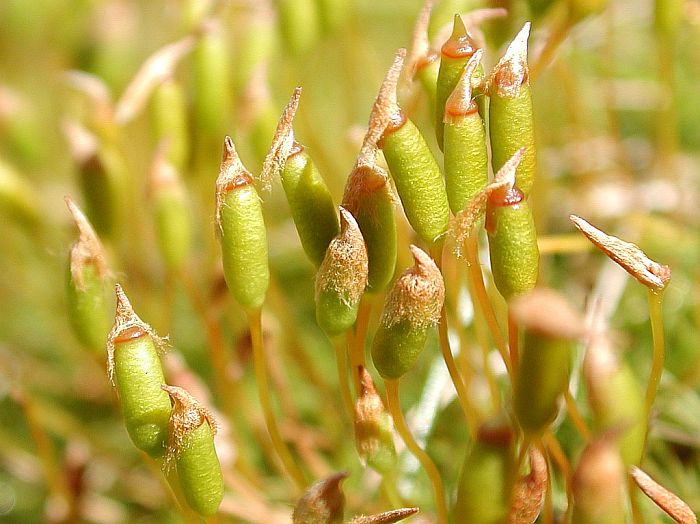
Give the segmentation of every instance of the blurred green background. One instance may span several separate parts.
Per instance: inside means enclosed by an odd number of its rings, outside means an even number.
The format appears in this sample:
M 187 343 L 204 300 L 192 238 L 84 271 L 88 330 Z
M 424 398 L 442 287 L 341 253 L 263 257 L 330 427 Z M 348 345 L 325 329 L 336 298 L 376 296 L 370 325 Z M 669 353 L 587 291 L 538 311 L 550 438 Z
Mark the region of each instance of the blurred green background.
M 295 126 L 296 138 L 306 145 L 339 203 L 379 85 L 397 47 L 409 47 L 420 0 L 227 1 L 214 3 L 179 0 L 3 0 L 0 4 L 0 432 L 0 521 L 23 523 L 61 521 L 65 512 L 57 495 L 68 488 L 86 522 L 178 522 L 157 474 L 146 467 L 128 439 L 103 367 L 104 353 L 82 347 L 71 330 L 65 303 L 67 255 L 76 233 L 62 199 L 66 195 L 85 206 L 84 170 L 65 131 L 77 124 L 113 153 L 122 184 L 114 224 L 100 232 L 114 277 L 125 287 L 138 314 L 173 344 L 169 374 L 180 366 L 186 380 L 203 379 L 205 392 L 215 384 L 205 322 L 214 322 L 223 334 L 230 375 L 238 385 L 224 397 L 218 391 L 211 402 L 223 413 L 222 466 L 232 472 L 222 519 L 233 522 L 285 522 L 291 506 L 287 489 L 262 442 L 264 430 L 251 375 L 244 316 L 224 290 L 214 226 L 214 188 L 224 134 L 231 135 L 249 171 L 259 173 L 276 121 L 294 86 L 304 87 Z M 456 13 L 484 7 L 506 7 L 510 15 L 483 23 L 488 70 L 525 20 L 531 20 L 530 63 L 551 50 L 551 59 L 532 77 L 539 153 L 539 178 L 533 194 L 538 230 L 544 240 L 573 239 L 563 252 L 544 252 L 540 282 L 560 290 L 582 310 L 590 296 L 601 296 L 619 346 L 644 383 L 649 366 L 651 343 L 644 289 L 576 240 L 567 216 L 576 212 L 611 233 L 638 243 L 654 259 L 671 266 L 674 275 L 663 307 L 669 358 L 659 394 L 649 469 L 695 508 L 700 508 L 700 356 L 697 331 L 700 327 L 700 237 L 698 233 L 700 174 L 700 5 L 694 0 L 502 0 L 498 5 L 464 0 L 437 1 L 431 25 L 431 36 Z M 351 513 L 386 509 L 376 488 L 378 480 L 358 465 L 349 431 L 342 428 L 332 348 L 314 323 L 313 268 L 303 256 L 278 181 L 264 197 L 273 276 L 264 322 L 274 350 L 273 383 L 281 390 L 281 425 L 315 474 L 348 468 L 353 474 L 346 484 Z M 203 26 L 208 29 L 173 69 L 172 77 L 185 95 L 187 152 L 179 167 L 186 188 L 194 240 L 185 265 L 189 285 L 168 270 L 158 250 L 148 178 L 159 137 L 150 98 L 126 124 L 115 123 L 113 109 L 146 59 L 158 49 Z M 430 428 L 430 450 L 453 482 L 467 437 L 450 423 L 451 403 Z M 417 83 L 405 93 L 405 107 L 429 138 L 433 136 L 431 111 Z M 436 350 L 432 346 L 406 384 L 404 409 L 420 400 Z M 422 477 L 415 477 L 412 502 L 430 504 L 430 491 Z M 565 424 L 559 435 L 574 456 L 579 443 Z M 399 255 L 399 271 L 410 263 L 406 244 Z

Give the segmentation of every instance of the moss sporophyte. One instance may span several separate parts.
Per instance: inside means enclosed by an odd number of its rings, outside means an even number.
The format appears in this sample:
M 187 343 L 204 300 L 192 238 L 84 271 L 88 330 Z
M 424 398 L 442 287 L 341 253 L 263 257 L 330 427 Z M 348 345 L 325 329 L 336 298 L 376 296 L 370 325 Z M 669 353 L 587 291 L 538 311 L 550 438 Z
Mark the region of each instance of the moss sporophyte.
M 117 284 L 115 289 L 117 302 L 115 320 L 107 341 L 108 369 L 110 380 L 116 385 L 127 430 L 135 446 L 153 457 L 163 457 L 168 436 L 168 423 L 171 411 L 170 401 L 167 393 L 160 388 L 165 381 L 159 354 L 166 348 L 166 340 L 158 336 L 149 325 L 142 321 L 135 313 L 121 286 Z
M 214 515 L 218 510 L 224 494 L 224 484 L 221 469 L 214 444 L 214 436 L 217 430 L 217 424 L 211 412 L 190 395 L 187 391 L 179 387 L 162 384 L 161 388 L 169 395 L 173 402 L 173 407 L 169 423 L 169 436 L 165 461 L 165 468 L 175 467 L 185 498 L 192 509 L 204 516 Z

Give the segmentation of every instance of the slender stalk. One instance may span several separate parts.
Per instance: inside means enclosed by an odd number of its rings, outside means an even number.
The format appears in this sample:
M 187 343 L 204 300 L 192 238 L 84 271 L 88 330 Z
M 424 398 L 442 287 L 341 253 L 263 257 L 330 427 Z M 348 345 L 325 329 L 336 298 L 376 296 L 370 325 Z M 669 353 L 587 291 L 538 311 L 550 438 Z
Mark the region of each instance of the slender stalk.
M 56 460 L 54 447 L 47 433 L 37 420 L 34 404 L 31 398 L 22 392 L 16 391 L 14 395 L 15 399 L 23 409 L 27 425 L 35 444 L 42 467 L 48 491 L 54 496 L 66 503 L 67 509 L 65 516 L 67 523 L 78 517 L 75 498 Z
M 558 235 L 547 235 L 539 236 L 537 240 L 538 248 L 541 256 L 557 254 L 566 254 L 588 252 L 593 248 L 592 244 L 585 238 L 580 235 L 574 234 L 562 234 Z
M 466 241 L 466 246 L 467 262 L 471 278 L 472 288 L 475 294 L 476 304 L 480 309 L 485 318 L 495 344 L 511 376 L 510 361 L 506 348 L 505 341 L 503 337 L 494 311 L 488 296 L 484 283 L 478 256 L 478 246 L 476 237 L 473 233 Z
M 564 395 L 567 411 L 572 422 L 577 429 L 579 433 L 586 443 L 590 442 L 591 438 L 591 432 L 586 423 L 570 391 L 566 388 Z
M 202 298 L 197 288 L 190 275 L 187 271 L 181 271 L 178 276 L 182 282 L 191 304 L 203 322 L 208 343 L 217 396 L 222 402 L 229 403 L 226 399 L 231 397 L 230 393 L 231 383 L 227 376 L 226 371 L 230 363 L 226 355 L 224 338 L 219 325 L 212 316 L 205 302 Z
M 398 508 L 404 506 L 405 502 L 400 495 L 397 488 L 396 477 L 395 471 L 391 471 L 383 475 L 381 485 L 381 489 L 390 507 Z
M 570 522 L 571 513 L 573 509 L 572 470 L 568 459 L 551 429 L 543 435 L 543 443 L 545 444 L 548 454 L 559 469 L 564 478 L 567 501 L 567 508 L 564 522 Z
M 516 321 L 510 313 L 509 310 L 508 317 L 508 333 L 510 364 L 510 369 L 514 375 L 517 374 L 519 363 L 519 329 Z
M 352 399 L 350 388 L 350 380 L 348 370 L 347 350 L 346 346 L 343 342 L 345 339 L 341 336 L 336 336 L 332 341 L 335 351 L 339 385 L 342 399 L 348 418 L 351 423 L 354 419 L 354 405 Z M 355 369 L 353 369 L 353 375 L 357 375 Z
M 631 514 L 633 524 L 644 524 L 644 517 L 642 513 L 639 501 L 639 489 L 631 475 L 627 476 L 628 485 L 627 485 L 629 497 Z
M 349 347 L 349 356 L 354 388 L 357 396 L 360 392 L 360 380 L 358 372 L 359 366 L 366 367 L 365 343 L 372 309 L 372 301 L 366 294 L 361 300 L 359 307 L 354 333 L 348 333 Z
M 572 26 L 570 19 L 567 17 L 556 22 L 552 29 L 549 37 L 537 58 L 529 68 L 530 82 L 534 81 L 542 72 L 551 61 L 554 55 L 566 38 Z
M 385 382 L 388 408 L 392 416 L 396 428 L 407 447 L 420 463 L 426 472 L 433 488 L 438 524 L 447 524 L 448 520 L 448 515 L 444 492 L 444 487 L 442 479 L 436 466 L 430 457 L 418 444 L 413 437 L 406 423 L 400 408 L 399 393 L 399 384 L 398 380 L 386 379 Z
M 481 349 L 483 372 L 486 377 L 489 389 L 492 404 L 491 408 L 494 413 L 500 409 L 501 403 L 500 393 L 497 381 L 489 363 L 489 357 L 491 348 L 487 333 L 488 329 L 483 311 L 475 302 L 473 302 L 473 319 L 474 335 Z M 467 333 L 463 328 L 460 332 L 460 344 L 463 349 L 460 353 L 463 369 L 470 369 L 470 365 L 468 361 L 468 354 L 465 349 L 467 346 Z M 474 301 L 475 293 L 474 286 L 471 280 L 467 280 L 467 284 L 470 295 Z
M 269 389 L 267 364 L 262 335 L 261 311 L 258 309 L 248 313 L 248 319 L 252 345 L 257 388 L 266 424 L 271 440 L 285 471 L 298 489 L 302 491 L 307 484 L 303 473 L 292 457 L 291 453 L 281 436 L 275 417 L 272 406 Z
M 665 357 L 665 348 L 662 312 L 663 290 L 655 290 L 649 289 L 648 294 L 648 301 L 653 345 L 652 362 L 649 379 L 645 396 L 645 412 L 647 424 L 647 429 L 649 426 L 652 409 L 663 370 Z M 648 439 L 648 428 L 647 430 L 647 437 Z
M 447 318 L 447 312 L 444 303 L 441 312 L 440 321 L 438 327 L 440 349 L 452 381 L 456 390 L 458 399 L 468 425 L 468 430 L 472 439 L 475 439 L 478 426 L 478 421 L 475 410 L 470 401 L 467 389 L 457 367 L 450 347 Z M 438 267 L 441 268 L 442 264 L 442 260 L 443 242 L 434 243 L 431 253 Z

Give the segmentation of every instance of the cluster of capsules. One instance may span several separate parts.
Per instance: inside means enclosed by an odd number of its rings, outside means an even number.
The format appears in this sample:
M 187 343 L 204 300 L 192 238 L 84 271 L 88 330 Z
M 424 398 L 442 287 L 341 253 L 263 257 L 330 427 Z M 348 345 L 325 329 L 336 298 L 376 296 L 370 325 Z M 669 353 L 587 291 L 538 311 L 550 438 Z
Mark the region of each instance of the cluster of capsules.
M 281 116 L 260 177 L 254 177 L 244 166 L 230 137 L 226 137 L 216 192 L 216 226 L 227 287 L 248 316 L 260 396 L 270 437 L 290 478 L 301 490 L 307 487 L 307 477 L 283 442 L 269 403 L 266 362 L 261 336 L 261 313 L 270 281 L 267 235 L 259 186 L 268 187 L 279 176 L 303 250 L 316 269 L 316 322 L 336 345 L 341 392 L 348 416 L 354 423 L 357 451 L 364 462 L 386 476 L 396 469 L 395 429 L 426 470 L 434 490 L 436 522 L 532 523 L 538 518 L 550 483 L 547 458 L 568 467 L 551 429 L 568 389 L 574 345 L 586 335 L 580 316 L 554 291 L 538 288 L 539 254 L 533 214 L 528 201 L 536 175 L 536 153 L 527 54 L 530 24 L 526 23 L 488 76 L 484 73 L 483 54 L 458 14 L 440 53 L 432 51 L 426 35 L 429 4 L 419 19 L 406 77 L 417 78 L 434 106 L 436 141 L 443 154 L 442 168 L 420 131 L 399 105 L 398 93 L 406 52 L 398 51 L 372 108 L 367 131 L 338 207 L 309 153 L 295 137 L 292 124 L 302 93 L 297 87 Z M 216 426 L 212 414 L 183 389 L 166 385 L 158 354 L 165 342 L 135 315 L 122 289 L 117 285 L 117 316 L 108 340 L 109 376 L 118 388 L 128 434 L 139 449 L 175 468 L 186 502 L 202 516 L 216 513 L 223 497 L 224 483 L 213 442 Z M 574 474 L 565 474 L 572 522 L 624 522 L 627 503 L 617 488 L 625 482 L 625 467 L 640 464 L 645 444 L 651 398 L 644 404 L 631 372 L 613 355 L 602 338 L 585 365 L 598 437 L 591 439 Z M 472 438 L 451 505 L 436 465 L 414 439 L 399 409 L 399 381 L 416 363 L 434 327 L 439 329 L 440 347 Z M 449 345 L 442 263 L 448 237 L 458 255 L 467 257 L 475 306 L 488 321 L 512 385 L 512 402 L 483 418 L 475 407 Z M 94 313 L 97 283 L 106 272 L 96 237 L 77 207 L 68 201 L 82 235 L 75 248 L 68 296 L 78 318 Z M 627 245 L 620 245 L 576 216 L 573 222 L 600 248 L 658 294 L 671 274 Z M 292 520 L 297 524 L 342 522 L 342 496 L 337 492 L 344 473 L 313 485 L 299 501 Z M 486 232 L 493 283 L 508 304 L 509 342 L 503 340 L 485 289 L 479 258 L 480 228 Z M 398 250 L 395 194 L 420 246 L 409 246 L 415 263 L 394 280 Z M 371 343 L 372 364 L 384 381 L 388 411 L 369 373 L 365 349 L 371 295 L 385 294 L 384 307 Z M 418 511 L 412 507 L 369 517 L 358 517 L 351 522 L 396 522 Z M 82 321 L 76 327 L 93 326 L 82 335 L 93 346 L 105 322 Z M 608 483 L 601 483 L 592 472 L 602 465 L 609 467 Z M 623 393 L 630 402 L 610 404 Z M 380 150 L 389 172 L 379 163 Z M 528 461 L 529 474 L 521 473 Z

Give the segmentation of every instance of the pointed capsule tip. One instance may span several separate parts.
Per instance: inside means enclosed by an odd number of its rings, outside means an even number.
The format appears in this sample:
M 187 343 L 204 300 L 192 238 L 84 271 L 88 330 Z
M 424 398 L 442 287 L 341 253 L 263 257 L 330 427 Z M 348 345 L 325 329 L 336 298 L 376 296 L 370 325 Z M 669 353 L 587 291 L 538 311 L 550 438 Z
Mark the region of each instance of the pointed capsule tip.
M 460 14 L 455 14 L 453 20 L 453 29 L 449 39 L 457 39 L 464 36 L 468 34 L 465 24 Z
M 472 99 L 472 77 L 479 65 L 483 54 L 483 49 L 478 49 L 469 60 L 460 77 L 453 91 L 447 99 L 444 120 L 446 124 L 452 122 L 452 115 L 458 116 L 467 115 L 474 106 Z

